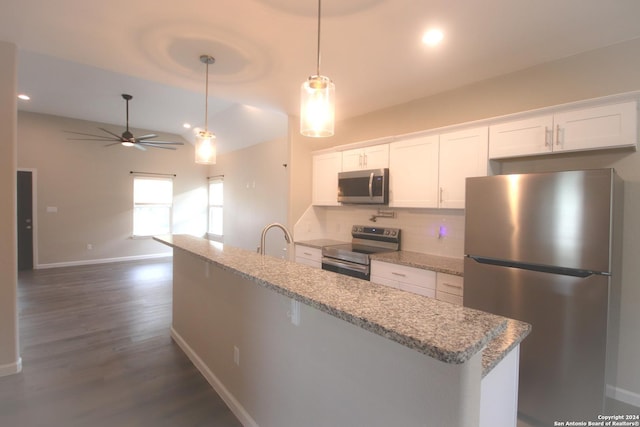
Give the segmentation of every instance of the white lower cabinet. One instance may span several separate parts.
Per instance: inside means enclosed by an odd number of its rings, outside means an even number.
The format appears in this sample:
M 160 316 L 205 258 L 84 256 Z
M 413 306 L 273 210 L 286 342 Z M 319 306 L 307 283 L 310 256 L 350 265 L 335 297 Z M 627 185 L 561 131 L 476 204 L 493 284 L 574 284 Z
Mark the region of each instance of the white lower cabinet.
M 306 246 L 300 245 L 295 245 L 295 262 L 317 268 L 321 268 L 322 251 L 318 248 L 314 248 Z
M 452 303 L 458 305 L 463 305 L 463 277 L 439 272 L 438 271 L 436 279 L 436 299 Z
M 414 293 L 433 298 L 435 298 L 436 288 L 436 273 L 432 271 L 374 260 L 371 263 L 371 274 L 370 281 L 379 284 Z

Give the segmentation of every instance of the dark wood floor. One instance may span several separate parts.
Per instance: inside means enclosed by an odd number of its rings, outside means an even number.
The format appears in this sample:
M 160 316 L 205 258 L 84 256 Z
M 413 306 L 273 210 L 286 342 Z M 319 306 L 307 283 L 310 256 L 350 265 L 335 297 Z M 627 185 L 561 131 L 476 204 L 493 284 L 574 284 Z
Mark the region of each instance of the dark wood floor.
M 218 426 L 242 426 L 225 404 L 170 338 L 172 265 L 170 259 L 157 261 L 117 263 L 20 272 L 18 286 L 21 350 L 23 373 L 0 378 L 0 427 L 43 427 Z

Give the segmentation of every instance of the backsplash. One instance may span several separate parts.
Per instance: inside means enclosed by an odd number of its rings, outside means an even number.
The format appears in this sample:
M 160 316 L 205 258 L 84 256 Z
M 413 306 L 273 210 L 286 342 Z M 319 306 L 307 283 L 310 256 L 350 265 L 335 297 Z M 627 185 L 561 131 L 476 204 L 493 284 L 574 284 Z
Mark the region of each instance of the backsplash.
M 311 206 L 294 226 L 294 239 L 299 241 L 325 238 L 346 241 L 351 241 L 351 227 L 356 224 L 361 225 L 379 226 L 400 228 L 402 232 L 401 250 L 417 252 L 449 257 L 462 258 L 464 254 L 464 210 L 388 208 L 383 209 L 395 212 L 396 218 L 377 218 L 375 223 L 369 219 L 378 212 L 377 207 L 355 205 L 350 206 L 323 207 Z

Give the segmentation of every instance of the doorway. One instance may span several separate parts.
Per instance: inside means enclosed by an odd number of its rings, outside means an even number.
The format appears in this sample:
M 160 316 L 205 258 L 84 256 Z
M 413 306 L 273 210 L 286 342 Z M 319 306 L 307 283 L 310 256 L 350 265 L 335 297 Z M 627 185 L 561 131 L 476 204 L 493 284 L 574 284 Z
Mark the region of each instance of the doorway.
M 18 270 L 32 270 L 34 265 L 34 242 L 33 238 L 34 234 L 33 207 L 33 188 L 34 180 L 33 171 L 23 170 L 17 171 L 17 228 L 18 254 Z

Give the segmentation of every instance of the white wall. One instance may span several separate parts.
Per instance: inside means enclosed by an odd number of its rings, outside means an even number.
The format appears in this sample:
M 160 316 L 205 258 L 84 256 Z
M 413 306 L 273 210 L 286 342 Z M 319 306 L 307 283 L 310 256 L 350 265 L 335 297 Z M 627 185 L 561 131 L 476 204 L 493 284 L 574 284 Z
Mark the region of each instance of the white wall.
M 295 222 L 303 216 L 311 202 L 310 175 L 312 151 L 353 142 L 431 129 L 586 99 L 640 90 L 640 38 L 605 48 L 534 67 L 517 72 L 337 123 L 335 137 L 315 140 L 300 136 L 297 131 L 292 131 L 292 177 L 291 214 Z M 637 332 L 640 328 L 640 287 L 637 283 L 640 276 L 640 229 L 637 220 L 640 216 L 640 154 L 628 151 L 540 158 L 535 160 L 505 163 L 502 169 L 507 172 L 584 167 L 615 167 L 626 182 L 626 199 L 624 229 L 622 312 L 617 384 L 619 396 L 640 406 L 640 370 L 637 362 L 640 358 L 640 338 Z M 420 228 L 429 229 L 434 224 L 428 212 L 424 211 Z M 400 217 L 389 225 L 405 228 L 408 223 L 413 229 L 414 225 Z M 424 248 L 425 253 L 439 247 L 427 244 Z
M 289 181 L 288 146 L 286 138 L 255 145 L 239 150 L 219 155 L 215 166 L 212 166 L 210 172 L 213 176 L 224 175 L 224 212 L 223 223 L 224 243 L 232 246 L 255 251 L 260 243 L 261 232 L 264 226 L 273 222 L 278 222 L 288 226 L 287 212 L 289 195 L 288 189 Z M 293 249 L 287 245 L 282 232 L 277 229 L 273 229 L 267 234 L 266 253 L 271 256 L 288 258 Z
M 14 373 L 20 370 L 20 364 L 18 340 L 17 309 L 16 293 L 17 285 L 17 266 L 16 249 L 17 245 L 16 228 L 16 166 L 17 160 L 16 127 L 16 104 L 17 86 L 16 45 L 0 41 L 0 207 L 0 274 L 0 376 Z
M 68 140 L 72 136 L 62 131 L 66 130 L 88 133 L 99 133 L 98 126 L 119 132 L 116 126 L 21 111 L 18 115 L 18 167 L 35 169 L 37 173 L 35 217 L 38 268 L 116 259 L 132 259 L 171 253 L 165 246 L 150 239 L 131 239 L 133 203 L 132 171 L 174 174 L 174 203 L 173 220 L 174 232 L 203 235 L 206 230 L 207 180 L 207 166 L 195 165 L 193 145 L 187 143 L 173 151 L 150 148 L 144 151 L 118 145 L 107 147 L 102 142 Z M 178 135 L 161 135 L 162 139 L 183 141 Z M 151 131 L 132 129 L 133 134 L 143 134 Z M 47 212 L 47 207 L 57 207 L 57 213 Z M 86 249 L 89 243 L 94 249 Z

